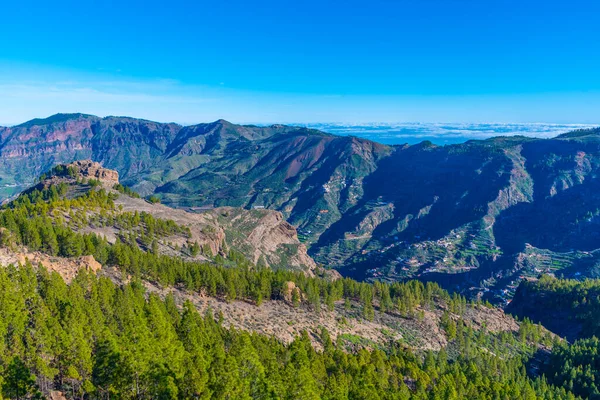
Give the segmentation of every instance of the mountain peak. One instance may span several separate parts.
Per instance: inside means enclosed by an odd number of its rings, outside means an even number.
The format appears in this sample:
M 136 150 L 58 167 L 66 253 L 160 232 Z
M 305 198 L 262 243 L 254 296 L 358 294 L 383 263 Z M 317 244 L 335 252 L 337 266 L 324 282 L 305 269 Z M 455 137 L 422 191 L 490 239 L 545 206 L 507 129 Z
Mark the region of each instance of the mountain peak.
M 117 171 L 105 168 L 100 163 L 89 160 L 80 160 L 67 164 L 60 164 L 54 167 L 45 177 L 49 179 L 66 177 L 84 179 L 94 179 L 111 186 L 119 183 L 119 175 Z
M 87 119 L 98 119 L 98 117 L 93 115 L 80 113 L 58 113 L 45 118 L 36 118 L 16 126 L 19 127 L 29 127 L 39 125 L 44 125 L 64 122 L 72 120 Z
M 224 128 L 237 127 L 238 125 L 232 123 L 224 119 L 219 119 L 211 123 L 203 124 L 198 124 L 200 125 L 204 125 L 208 127 L 219 127 Z

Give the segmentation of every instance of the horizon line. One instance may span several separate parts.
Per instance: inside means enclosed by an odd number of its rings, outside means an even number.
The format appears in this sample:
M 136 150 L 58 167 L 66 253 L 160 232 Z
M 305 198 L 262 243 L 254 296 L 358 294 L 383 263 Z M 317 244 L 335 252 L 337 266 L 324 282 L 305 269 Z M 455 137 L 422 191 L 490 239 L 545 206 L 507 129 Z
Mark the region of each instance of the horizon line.
M 497 125 L 542 126 L 558 126 L 589 127 L 600 126 L 600 122 L 595 123 L 573 122 L 564 123 L 550 122 L 530 122 L 492 121 L 494 120 L 480 122 L 450 121 L 437 121 L 433 122 L 419 121 L 396 121 L 392 122 L 384 121 L 367 121 L 355 122 L 333 121 L 322 121 L 308 122 L 288 121 L 284 122 L 280 121 L 253 121 L 233 122 L 224 118 L 218 118 L 212 121 L 194 122 L 162 121 L 158 120 L 127 115 L 100 115 L 81 112 L 60 112 L 44 117 L 35 117 L 25 121 L 19 122 L 0 122 L 0 127 L 14 127 L 28 123 L 37 119 L 42 120 L 50 118 L 59 115 L 74 115 L 79 114 L 103 119 L 110 118 L 129 118 L 165 124 L 177 124 L 185 127 L 203 124 L 208 124 L 223 120 L 229 123 L 240 125 L 253 125 L 262 126 L 279 125 L 300 126 L 307 127 L 313 125 L 328 125 L 344 127 L 353 127 L 377 125 L 385 127 L 394 127 L 394 125 L 422 125 L 426 126 L 443 125 Z

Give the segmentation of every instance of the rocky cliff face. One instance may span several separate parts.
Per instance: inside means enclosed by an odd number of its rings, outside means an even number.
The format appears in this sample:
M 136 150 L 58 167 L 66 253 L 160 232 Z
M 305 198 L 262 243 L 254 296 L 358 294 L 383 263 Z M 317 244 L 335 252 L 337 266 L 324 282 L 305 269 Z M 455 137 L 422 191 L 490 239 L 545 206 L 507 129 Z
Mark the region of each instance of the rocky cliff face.
M 245 250 L 246 254 L 251 254 L 251 261 L 258 265 L 263 262 L 268 266 L 274 266 L 287 265 L 291 268 L 297 269 L 301 266 L 308 268 L 313 275 L 317 265 L 307 253 L 306 246 L 298 240 L 296 229 L 284 219 L 281 213 L 270 210 L 247 210 L 229 207 L 222 207 L 207 212 L 208 215 L 216 216 L 219 223 L 223 228 L 231 246 Z
M 275 269 L 281 268 L 303 271 L 310 275 L 314 275 L 316 264 L 308 254 L 305 246 L 299 242 L 295 229 L 285 221 L 279 212 L 272 210 L 257 210 L 253 211 L 228 207 L 218 208 L 195 213 L 175 209 L 159 204 L 151 204 L 144 200 L 121 195 L 115 202 L 115 206 L 124 212 L 146 212 L 157 218 L 173 221 L 190 229 L 190 237 L 175 237 L 168 239 L 172 244 L 182 247 L 190 243 L 198 243 L 206 256 L 215 256 L 219 254 L 227 257 L 228 252 L 233 249 L 241 253 L 251 262 Z M 107 230 L 98 230 L 97 233 L 106 234 Z M 113 231 L 111 236 L 116 238 L 118 232 Z
M 112 186 L 119 183 L 119 175 L 117 171 L 112 170 L 105 168 L 103 168 L 101 164 L 90 160 L 79 160 L 64 166 L 69 170 L 73 170 L 77 177 L 84 179 L 94 179 Z

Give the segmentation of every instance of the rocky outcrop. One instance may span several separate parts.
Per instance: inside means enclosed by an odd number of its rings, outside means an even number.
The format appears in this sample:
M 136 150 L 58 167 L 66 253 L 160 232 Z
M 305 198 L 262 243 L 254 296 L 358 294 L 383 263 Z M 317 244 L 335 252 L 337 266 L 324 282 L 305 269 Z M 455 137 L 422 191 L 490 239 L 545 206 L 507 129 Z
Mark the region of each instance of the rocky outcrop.
M 94 179 L 112 185 L 119 183 L 119 175 L 117 171 L 105 168 L 103 168 L 101 164 L 90 160 L 79 160 L 64 166 L 68 169 L 74 170 L 79 177 L 86 179 Z
M 142 199 L 121 195 L 115 201 L 115 205 L 123 212 L 146 212 L 157 218 L 170 220 L 189 229 L 191 237 L 178 236 L 167 239 L 175 246 L 182 247 L 196 242 L 203 250 L 200 257 L 210 258 L 219 254 L 226 256 L 231 249 L 241 253 L 253 263 L 276 269 L 281 268 L 303 271 L 312 276 L 316 268 L 316 263 L 307 253 L 307 249 L 298 239 L 295 228 L 285 221 L 281 213 L 271 210 L 248 210 L 230 207 L 217 208 L 195 213 L 173 208 L 160 204 L 152 204 Z M 105 236 L 110 242 L 116 239 L 118 232 L 105 228 L 92 228 L 87 227 L 84 231 L 93 232 Z M 169 251 L 168 247 L 163 250 Z
M 301 294 L 299 289 L 297 287 L 294 282 L 290 281 L 288 281 L 283 284 L 282 291 L 282 293 L 283 299 L 289 303 L 293 303 L 294 291 L 298 295 L 298 299 L 300 299 Z
M 312 274 L 317 266 L 308 254 L 305 245 L 298 240 L 296 229 L 284 219 L 281 213 L 271 210 L 246 210 L 227 207 L 217 209 L 212 212 L 219 216 L 219 220 L 230 237 L 228 242 L 237 247 L 251 247 L 253 251 L 252 261 L 257 265 L 262 258 L 268 266 L 279 268 L 284 267 L 296 269 L 303 265 Z
M 0 266 L 5 266 L 10 264 L 17 265 L 19 264 L 24 265 L 28 262 L 35 267 L 42 266 L 51 272 L 56 272 L 68 283 L 72 281 L 80 270 L 84 270 L 95 274 L 102 269 L 102 265 L 94 259 L 93 255 L 84 256 L 76 258 L 68 258 L 56 256 L 52 256 L 39 252 L 31 252 L 24 248 L 12 249 L 4 247 L 0 247 Z
M 63 392 L 52 390 L 54 391 L 50 391 L 49 397 L 50 395 L 50 400 L 67 400 Z

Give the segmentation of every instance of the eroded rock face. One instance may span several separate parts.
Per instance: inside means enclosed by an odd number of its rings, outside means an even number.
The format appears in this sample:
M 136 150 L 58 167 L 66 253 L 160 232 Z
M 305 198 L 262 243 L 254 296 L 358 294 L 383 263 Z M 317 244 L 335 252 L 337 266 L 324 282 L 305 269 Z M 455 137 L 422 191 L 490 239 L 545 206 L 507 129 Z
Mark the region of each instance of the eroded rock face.
M 179 209 L 174 209 L 161 204 L 152 204 L 144 200 L 122 195 L 115 200 L 115 205 L 125 212 L 146 212 L 157 218 L 171 220 L 190 229 L 191 236 L 187 238 L 171 237 L 167 240 L 181 247 L 196 242 L 203 248 L 210 249 L 205 254 L 209 256 L 226 255 L 230 249 L 238 251 L 254 264 L 276 269 L 281 268 L 302 271 L 312 276 L 317 267 L 315 262 L 307 253 L 307 249 L 298 239 L 296 231 L 283 217 L 279 212 L 272 210 L 245 210 L 240 208 L 222 207 L 198 213 L 192 213 Z M 106 229 L 98 230 L 87 229 L 86 232 L 93 232 L 104 236 L 110 241 L 116 240 L 116 232 L 111 232 Z
M 93 162 L 92 160 L 79 160 L 65 166 L 68 168 L 72 168 L 76 169 L 78 175 L 83 178 L 88 179 L 95 179 L 105 183 L 115 184 L 119 183 L 119 175 L 117 171 L 103 168 L 101 164 L 97 162 Z
M 95 259 L 92 255 L 85 255 L 87 256 L 82 256 L 77 259 L 77 260 L 79 264 L 79 269 L 84 269 L 89 272 L 93 272 L 94 274 L 102 268 L 102 265 L 97 261 Z
M 282 213 L 272 210 L 261 209 L 253 210 L 245 210 L 240 208 L 226 207 L 220 207 L 204 214 L 214 215 L 225 231 L 228 243 L 237 248 L 247 248 L 250 261 L 258 265 L 263 262 L 269 267 L 303 270 L 312 276 L 317 266 L 313 259 L 308 255 L 306 246 L 299 241 L 295 228 L 284 219 Z
M 284 300 L 288 302 L 288 303 L 292 303 L 293 301 L 293 295 L 294 291 L 299 291 L 294 282 L 290 281 L 286 281 L 283 286 L 282 293 Z
M 28 261 L 35 267 L 42 266 L 51 272 L 57 272 L 68 284 L 72 281 L 80 270 L 84 270 L 95 274 L 102 269 L 102 265 L 91 255 L 83 256 L 76 258 L 70 258 L 55 256 L 51 256 L 37 251 L 33 252 L 23 248 L 19 248 L 11 249 L 2 247 L 0 250 L 0 266 L 5 266 L 10 264 L 17 265 L 25 265 Z
M 50 394 L 50 399 L 53 400 L 65 400 L 67 399 L 63 393 L 64 392 L 56 391 L 51 391 Z

